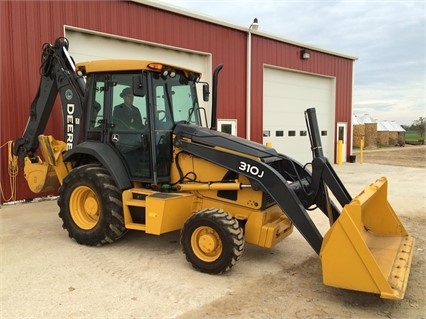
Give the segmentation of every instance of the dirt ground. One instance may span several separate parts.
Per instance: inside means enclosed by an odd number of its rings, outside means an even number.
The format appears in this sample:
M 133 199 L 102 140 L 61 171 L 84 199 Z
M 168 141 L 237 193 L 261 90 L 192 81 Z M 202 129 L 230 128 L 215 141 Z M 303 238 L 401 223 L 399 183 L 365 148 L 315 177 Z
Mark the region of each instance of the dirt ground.
M 425 147 L 406 147 L 365 152 L 364 163 L 347 163 L 333 166 L 353 197 L 366 185 L 383 175 L 388 177 L 388 199 L 406 229 L 415 239 L 415 248 L 407 290 L 403 300 L 386 300 L 372 294 L 335 288 L 323 285 L 320 259 L 296 230 L 283 242 L 269 250 L 247 244 L 242 257 L 230 272 L 219 276 L 197 273 L 185 260 L 180 249 L 178 231 L 157 237 L 139 232 L 130 232 L 114 244 L 96 248 L 81 246 L 68 238 L 57 215 L 58 209 L 54 200 L 25 204 L 0 206 L 0 285 L 0 318 L 198 318 L 348 318 L 359 319 L 368 318 L 417 319 L 426 318 L 425 294 L 426 290 L 426 244 L 424 230 L 426 223 L 426 196 Z M 328 230 L 328 221 L 314 211 L 311 216 L 322 233 Z M 412 156 L 420 157 L 413 165 Z
M 396 147 L 384 148 L 373 150 L 367 150 L 363 152 L 363 159 L 365 163 L 371 163 L 389 165 L 400 166 L 413 167 L 426 168 L 426 145 L 418 146 L 407 145 L 404 147 Z M 360 151 L 358 150 L 353 153 L 355 154 L 358 162 L 360 161 Z

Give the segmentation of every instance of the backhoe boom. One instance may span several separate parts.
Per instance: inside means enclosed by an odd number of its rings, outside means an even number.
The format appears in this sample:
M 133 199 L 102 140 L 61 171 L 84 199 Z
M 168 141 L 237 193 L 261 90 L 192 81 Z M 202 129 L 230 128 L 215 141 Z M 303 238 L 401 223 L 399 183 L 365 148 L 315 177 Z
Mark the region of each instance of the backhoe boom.
M 79 142 L 80 126 L 80 121 L 82 114 L 82 105 L 84 97 L 85 87 L 84 79 L 76 74 L 74 64 L 68 53 L 68 41 L 64 38 L 59 38 L 55 40 L 55 45 L 45 44 L 42 51 L 42 63 L 40 69 L 41 78 L 36 96 L 31 105 L 29 118 L 22 137 L 15 141 L 13 151 L 14 155 L 18 156 L 22 167 L 24 158 L 27 156 L 33 161 L 38 160 L 35 154 L 39 146 L 38 138 L 44 131 L 52 111 L 58 93 L 60 94 L 62 105 L 62 110 L 64 125 L 64 139 L 66 143 L 66 149 L 71 149 Z

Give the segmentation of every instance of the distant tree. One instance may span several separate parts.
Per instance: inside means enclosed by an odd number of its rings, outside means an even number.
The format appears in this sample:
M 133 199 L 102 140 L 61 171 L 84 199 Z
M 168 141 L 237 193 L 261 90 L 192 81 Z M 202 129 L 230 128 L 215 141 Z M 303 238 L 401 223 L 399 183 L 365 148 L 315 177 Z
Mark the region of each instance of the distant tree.
M 419 119 L 414 121 L 412 127 L 419 132 L 421 139 L 424 139 L 424 137 L 426 130 L 426 118 L 424 117 L 419 117 Z

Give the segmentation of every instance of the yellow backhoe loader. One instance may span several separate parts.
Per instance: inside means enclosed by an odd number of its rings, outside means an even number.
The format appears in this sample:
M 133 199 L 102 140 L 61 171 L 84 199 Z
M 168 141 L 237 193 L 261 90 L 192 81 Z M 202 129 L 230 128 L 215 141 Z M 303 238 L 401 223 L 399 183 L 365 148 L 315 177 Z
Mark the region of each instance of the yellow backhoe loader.
M 304 165 L 272 148 L 221 132 L 216 131 L 217 80 L 222 64 L 214 71 L 211 124 L 209 129 L 201 124 L 207 121 L 206 111 L 198 103 L 197 85 L 205 101 L 209 99 L 209 84 L 200 82 L 199 72 L 151 61 L 115 60 L 86 62 L 75 65 L 68 53 L 68 40 L 60 37 L 52 44 L 43 45 L 40 86 L 31 108 L 28 123 L 22 137 L 15 141 L 13 151 L 23 167 L 28 185 L 33 192 L 59 189 L 59 216 L 70 237 L 80 244 L 94 246 L 115 242 L 130 229 L 158 235 L 180 229 L 180 242 L 186 258 L 196 270 L 217 275 L 228 270 L 241 258 L 245 243 L 271 248 L 291 234 L 295 226 L 322 260 L 323 280 L 326 285 L 379 294 L 382 298 L 402 299 L 406 289 L 413 251 L 413 237 L 409 236 L 387 200 L 387 182 L 384 177 L 379 179 L 354 198 L 349 194 L 328 161 L 323 155 L 315 109 L 308 109 L 304 112 L 314 156 L 309 169 Z M 58 93 L 61 99 L 64 125 L 64 140 L 42 135 Z M 330 221 L 331 227 L 323 238 L 307 212 L 319 208 Z M 341 208 L 331 201 L 328 192 L 332 192 Z

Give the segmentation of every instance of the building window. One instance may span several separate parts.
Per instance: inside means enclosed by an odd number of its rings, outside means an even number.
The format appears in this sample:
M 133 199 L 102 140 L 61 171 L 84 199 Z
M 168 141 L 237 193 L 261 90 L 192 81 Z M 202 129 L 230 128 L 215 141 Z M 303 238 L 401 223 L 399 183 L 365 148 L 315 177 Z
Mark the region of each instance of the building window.
M 300 132 L 300 136 L 307 136 L 307 131 L 305 130 L 301 130 Z
M 291 137 L 296 136 L 296 131 L 292 130 L 290 131 L 288 131 L 288 136 Z
M 276 137 L 283 137 L 284 135 L 284 131 L 280 130 L 279 130 L 277 131 L 276 132 Z
M 226 133 L 237 136 L 237 120 L 235 119 L 218 119 L 217 121 L 218 127 L 218 131 Z
M 264 130 L 263 133 L 263 137 L 270 137 L 270 131 L 268 130 Z
M 338 129 L 338 140 L 341 140 L 343 144 L 344 142 L 345 144 L 344 139 L 344 129 L 346 129 L 342 126 L 339 126 Z
M 321 131 L 321 136 L 327 136 L 327 131 Z
M 232 125 L 230 124 L 221 124 L 220 131 L 223 132 L 230 134 L 232 134 Z

